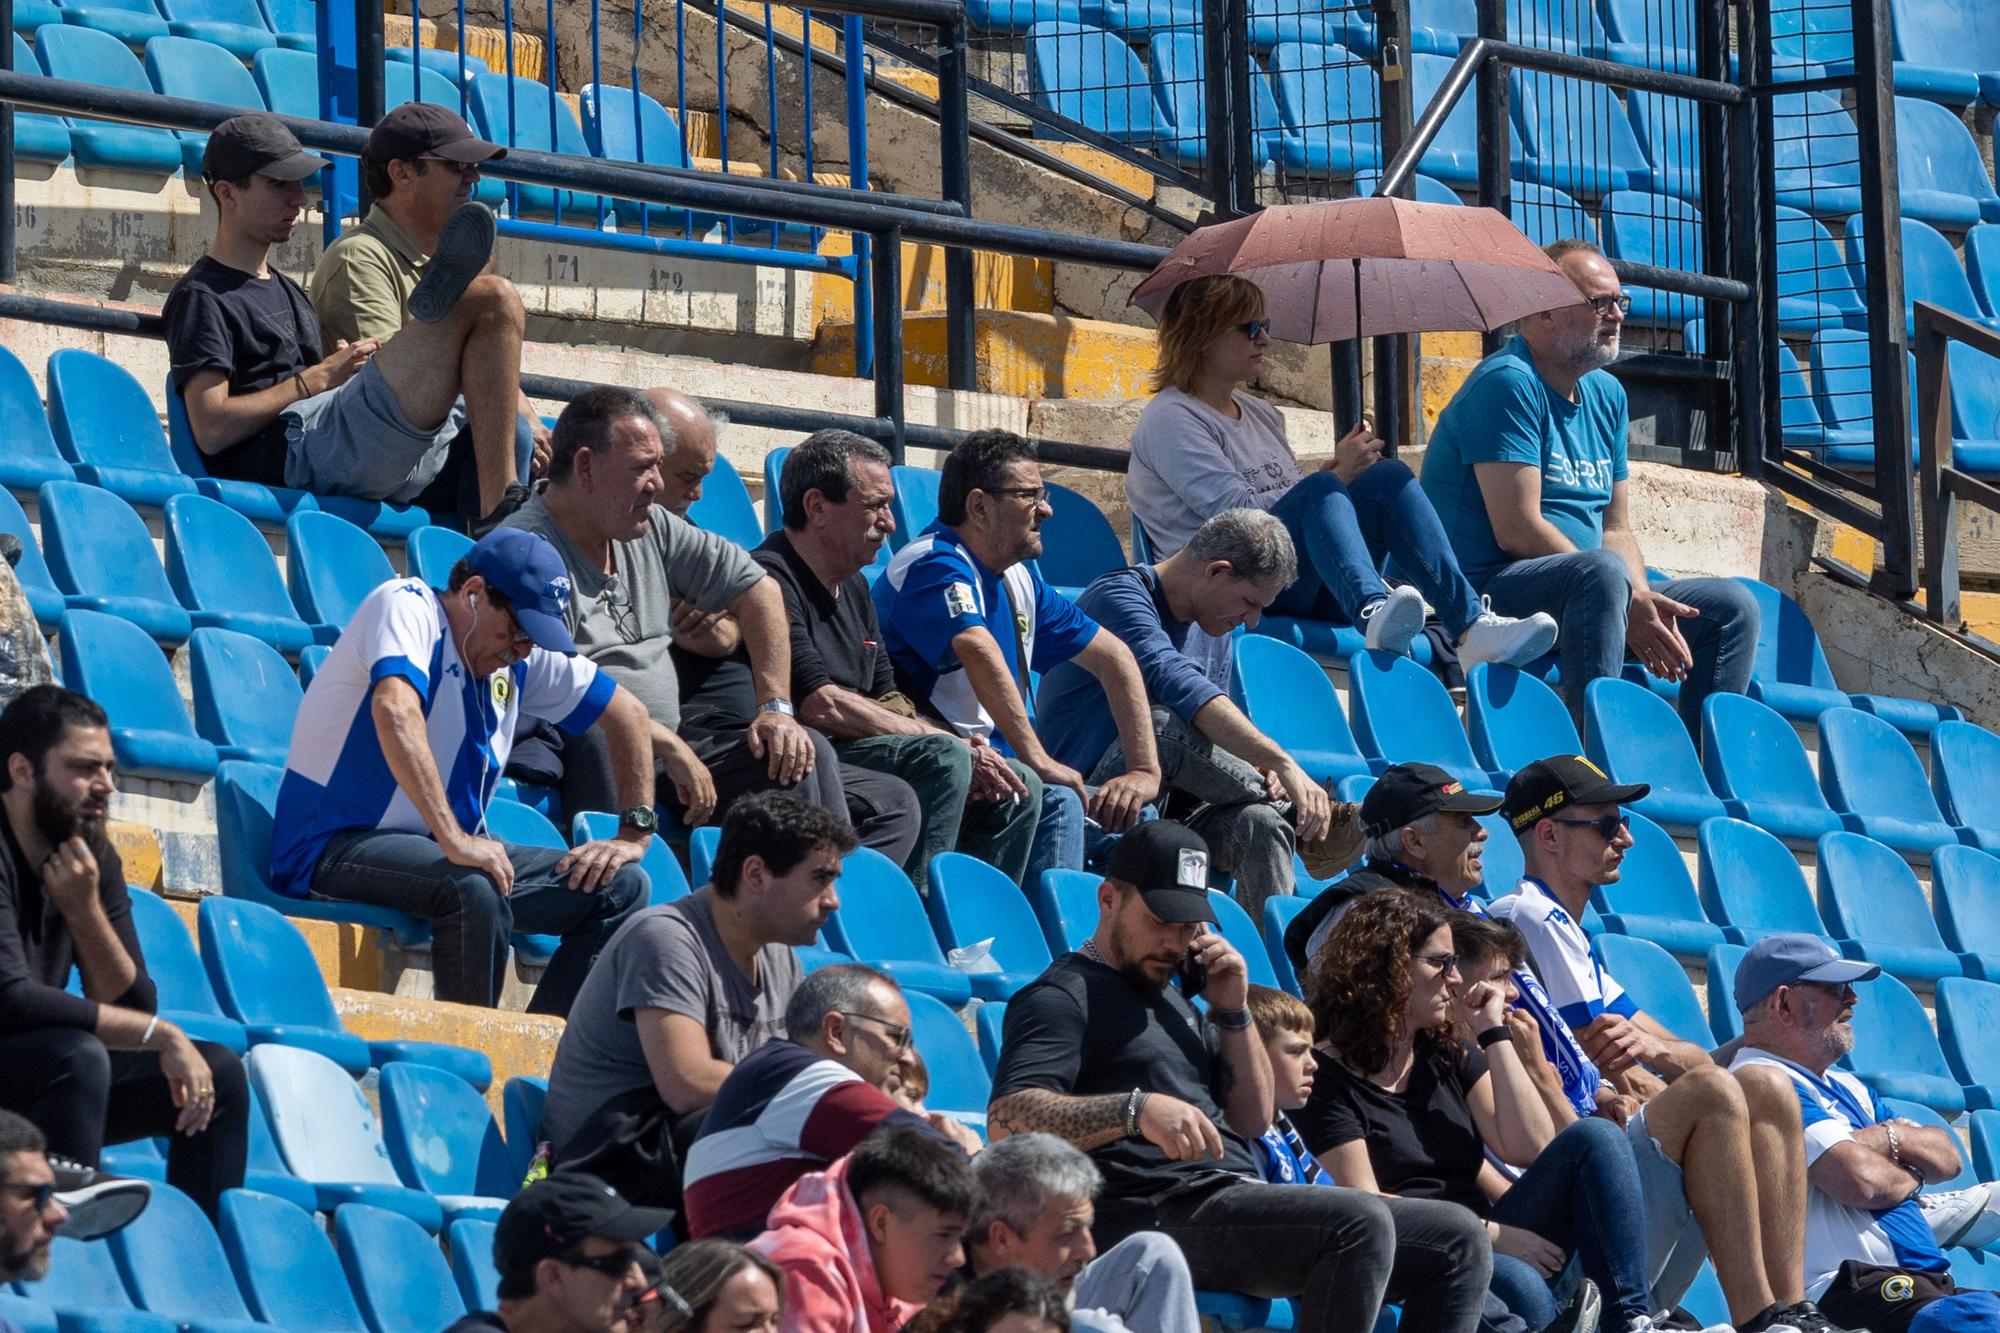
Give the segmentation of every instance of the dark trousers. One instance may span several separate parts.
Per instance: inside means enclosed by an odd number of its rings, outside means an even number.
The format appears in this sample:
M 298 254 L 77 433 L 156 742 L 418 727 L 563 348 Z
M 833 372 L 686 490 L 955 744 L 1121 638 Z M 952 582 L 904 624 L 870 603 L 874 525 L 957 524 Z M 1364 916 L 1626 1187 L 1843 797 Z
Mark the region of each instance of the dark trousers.
M 78 1029 L 44 1029 L 0 1038 L 0 1106 L 24 1116 L 44 1132 L 50 1153 L 95 1167 L 104 1145 L 162 1136 L 169 1137 L 167 1181 L 189 1195 L 213 1218 L 222 1191 L 243 1184 L 247 1152 L 249 1102 L 246 1076 L 239 1058 L 224 1047 L 206 1042 L 194 1043 L 214 1075 L 215 1108 L 207 1129 L 190 1137 L 174 1130 L 178 1113 L 156 1051 L 109 1052 L 95 1034 Z

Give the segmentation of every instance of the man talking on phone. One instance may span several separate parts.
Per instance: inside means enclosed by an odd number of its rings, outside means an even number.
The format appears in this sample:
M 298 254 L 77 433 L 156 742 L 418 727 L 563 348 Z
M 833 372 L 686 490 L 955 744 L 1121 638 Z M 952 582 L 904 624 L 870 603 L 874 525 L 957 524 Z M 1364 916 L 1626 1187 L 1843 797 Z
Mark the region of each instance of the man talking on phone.
M 1099 924 L 1080 950 L 1066 954 L 1010 1001 L 988 1119 L 991 1139 L 1036 1131 L 1056 1134 L 1088 1153 L 1103 1175 L 1095 1228 L 1106 1246 L 1142 1229 L 1164 1231 L 1182 1246 L 1196 1288 L 1295 1300 L 1300 1333 L 1370 1329 L 1385 1299 L 1402 1302 L 1405 1326 L 1448 1333 L 1477 1326 L 1492 1264 L 1485 1227 L 1462 1208 L 1428 1201 L 1382 1198 L 1343 1188 L 1302 1189 L 1262 1183 L 1248 1144 L 1272 1122 L 1274 1091 L 1270 1063 L 1247 1010 L 1248 976 L 1243 957 L 1212 926 L 1208 848 L 1198 834 L 1173 821 L 1140 824 L 1114 846 L 1098 894 Z M 1200 989 L 1206 1014 L 1191 1006 L 1188 989 Z

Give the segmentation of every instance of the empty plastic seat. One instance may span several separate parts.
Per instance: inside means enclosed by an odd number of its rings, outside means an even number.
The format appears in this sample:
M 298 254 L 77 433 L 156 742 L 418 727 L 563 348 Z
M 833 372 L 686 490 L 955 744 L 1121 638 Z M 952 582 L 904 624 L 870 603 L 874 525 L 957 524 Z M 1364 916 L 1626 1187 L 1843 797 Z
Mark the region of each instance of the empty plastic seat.
M 346 1031 L 303 935 L 276 910 L 256 903 L 223 897 L 204 900 L 197 914 L 202 956 L 217 995 L 226 1010 L 244 1024 L 253 1048 L 269 1043 L 315 1052 L 357 1075 L 394 1060 L 407 1060 L 445 1068 L 483 1092 L 492 1079 L 491 1061 L 482 1052 L 438 1043 L 404 1040 L 363 1040 Z
M 567 851 L 569 844 L 559 829 L 540 811 L 518 800 L 501 798 L 490 801 L 485 814 L 487 835 L 505 843 Z M 511 938 L 517 957 L 533 966 L 546 966 L 561 944 L 561 937 L 553 934 L 538 935 L 515 932 Z
M 2000 851 L 2000 812 L 1995 811 L 1995 800 L 2000 797 L 2000 737 L 1982 727 L 1964 721 L 1947 721 L 1937 726 L 1930 736 L 1931 782 L 1943 817 L 1956 825 L 1971 827 L 1976 843 L 1990 851 Z
M 0 428 L 8 444 L 0 454 L 0 488 L 32 493 L 45 482 L 75 480 L 74 470 L 57 447 L 38 391 L 28 370 L 11 351 L 0 346 Z M 20 39 L 17 34 L 16 68 L 34 73 L 33 63 L 21 64 Z M 31 118 L 29 113 L 16 111 L 16 124 Z
M 450 528 L 430 525 L 418 529 L 408 537 L 405 547 L 406 567 L 410 576 L 420 579 L 428 586 L 440 589 L 447 587 L 450 572 L 454 565 L 469 554 L 474 544 L 473 539 L 464 533 Z
M 580 157 L 591 155 L 583 133 L 568 105 L 555 97 L 549 86 L 521 76 L 490 73 L 474 75 L 470 81 L 470 117 L 481 137 L 507 146 Z M 486 178 L 476 188 L 474 197 L 497 207 L 512 194 L 517 215 L 552 216 L 560 209 L 562 219 L 584 226 L 597 226 L 598 196 L 531 184 L 512 185 Z
M 1466 676 L 1466 730 L 1477 762 L 1493 772 L 1511 772 L 1552 754 L 1582 752 L 1572 718 L 1561 698 L 1543 682 L 1515 668 L 1490 662 L 1476 665 Z
M 1991 328 L 2000 328 L 2000 324 L 1983 313 L 1952 245 L 1936 228 L 1918 218 L 1905 216 L 1900 221 L 1903 251 L 1906 327 L 1914 328 L 1913 306 L 1919 301 L 1933 304 Z M 1844 223 L 1843 240 L 1850 276 L 1857 291 L 1866 292 L 1865 231 L 1859 213 Z
M 934 857 L 928 865 L 929 893 L 925 904 L 938 939 L 947 951 L 969 950 L 988 942 L 987 958 L 1000 970 L 971 974 L 974 995 L 996 999 L 1013 993 L 1038 976 L 1051 962 L 1051 952 L 1029 901 L 1010 878 L 989 864 L 960 853 L 950 852 Z
M 132 623 L 161 644 L 175 647 L 184 642 L 193 628 L 188 612 L 181 607 L 160 565 L 145 524 L 132 509 L 111 492 L 77 482 L 50 482 L 43 485 L 38 498 L 47 568 L 69 607 L 112 615 Z
M 1461 97 L 1419 162 L 1420 170 L 1450 185 L 1469 189 L 1477 185 L 1480 156 L 1475 105 L 1472 98 Z M 1413 106 L 1426 107 L 1433 101 L 1452 62 L 1443 55 L 1424 54 L 1422 45 L 1415 45 L 1416 16 L 1412 14 L 1414 52 L 1407 60 L 1412 87 Z M 1465 34 L 1476 33 L 1476 25 Z
M 406 1333 L 413 1329 L 443 1329 L 462 1317 L 466 1309 L 444 1258 L 433 1238 L 407 1217 L 365 1203 L 341 1207 L 334 1217 L 335 1244 L 357 1302 L 372 1333 Z
M 1624 95 L 1631 129 L 1650 168 L 1650 189 L 1699 203 L 1702 193 L 1702 157 L 1700 149 L 1700 118 L 1698 105 L 1685 99 L 1628 88 Z
M 1967 1107 L 1967 1092 L 1953 1072 L 1918 998 L 1902 981 L 1886 973 L 1870 982 L 1858 984 L 1853 1020 L 1856 1045 L 1845 1061 L 1852 1071 L 1880 1095 L 1918 1101 L 1950 1119 L 1961 1115 Z M 1992 1105 L 1989 1097 L 1981 1104 Z M 1973 1095 L 1985 1096 L 1983 1089 Z
M 1462 43 L 1478 33 L 1477 9 L 1473 0 L 1411 0 L 1408 9 L 1410 28 L 1409 44 L 1414 51 L 1448 56 L 1455 55 Z M 1429 99 L 1421 97 L 1416 105 L 1425 105 Z
M 1514 181 L 1509 184 L 1509 218 L 1539 247 L 1545 247 L 1559 240 L 1573 238 L 1597 243 L 1600 238 L 1596 221 L 1568 194 L 1554 187 L 1526 181 Z
M 1845 706 L 1849 698 L 1837 687 L 1815 628 L 1795 601 L 1769 585 L 1755 580 L 1742 580 L 1758 599 L 1761 616 L 1760 635 L 1748 694 L 1788 718 L 1811 721 L 1830 708 Z
M 1262 635 L 1243 635 L 1234 639 L 1231 691 L 1240 707 L 1316 781 L 1338 780 L 1349 776 L 1370 774 L 1376 770 L 1362 754 L 1332 685 L 1316 661 L 1295 647 Z
M 139 46 L 152 37 L 168 34 L 167 24 L 150 0 L 75 0 L 60 4 L 62 21 L 107 35 L 127 46 Z
M 1510 74 L 1515 122 L 1521 139 L 1515 153 L 1515 174 L 1573 195 L 1598 198 L 1620 190 L 1647 187 L 1653 171 L 1614 92 L 1608 85 L 1582 82 L 1536 71 L 1516 70 Z
M 1846 956 L 1876 963 L 1904 980 L 1929 982 L 1967 974 L 1967 964 L 1945 944 L 1912 869 L 1892 849 L 1855 833 L 1834 833 L 1820 839 L 1817 851 L 1820 916 Z
M 949 965 L 932 933 L 918 895 L 901 869 L 882 854 L 861 846 L 844 859 L 837 889 L 842 903 L 825 924 L 826 939 L 838 951 L 870 963 L 893 976 L 904 989 L 935 995 L 950 1004 L 962 1004 L 973 995 L 971 977 Z
M 1967 275 L 1982 313 L 1990 317 L 2000 315 L 2000 225 L 1983 223 L 1968 230 L 1963 239 L 1963 257 Z
M 164 386 L 169 451 L 181 473 L 191 481 L 201 495 L 221 503 L 257 524 L 282 525 L 294 511 L 321 508 L 320 499 L 300 489 L 213 476 L 194 438 L 182 395 L 175 391 L 170 375 Z M 345 497 L 326 497 L 328 510 L 364 522 L 374 514 L 400 512 L 378 503 Z M 303 77 L 316 78 L 310 55 L 282 52 L 273 53 L 297 55 L 309 62 Z M 317 119 L 317 105 L 298 111 L 304 118 Z
M 1209 889 L 1209 898 L 1215 917 L 1214 929 L 1238 949 L 1245 959 L 1250 983 L 1276 988 L 1279 982 L 1266 949 L 1260 927 L 1234 898 L 1218 890 Z
M 991 1090 L 990 1077 L 976 1044 L 959 1016 L 934 996 L 920 992 L 905 994 L 911 1012 L 913 1045 L 923 1058 L 930 1077 L 930 1088 L 925 1100 L 928 1109 L 945 1112 L 984 1131 Z
M 1798 845 L 1810 844 L 1824 833 L 1841 831 L 1842 821 L 1826 802 L 1798 735 L 1789 722 L 1767 706 L 1745 696 L 1714 693 L 1703 702 L 1703 766 L 1712 789 L 1730 805 L 1731 812 Z
M 1709 1025 L 1683 965 L 1657 943 L 1617 934 L 1600 934 L 1591 941 L 1592 952 L 1605 972 L 1614 977 L 1641 1011 L 1659 1022 L 1676 1036 L 1706 1048 L 1712 1044 Z
M 981 1055 L 990 1078 L 997 1070 L 1003 1041 L 1006 1001 L 990 1001 L 980 1005 L 975 1015 L 976 1036 Z
M 379 1089 L 383 1136 L 390 1159 L 405 1185 L 432 1193 L 444 1208 L 447 1224 L 462 1218 L 495 1220 L 520 1183 L 500 1129 L 481 1094 L 452 1073 L 421 1064 L 397 1061 L 382 1066 Z
M 145 43 L 144 66 L 155 88 L 165 96 L 217 102 L 247 110 L 267 110 L 261 92 L 239 56 L 212 41 L 188 35 L 154 37 Z M 204 132 L 181 130 L 175 132 L 180 142 L 185 180 L 200 180 L 208 135 Z M 230 0 L 199 0 L 204 4 L 225 4 Z M 275 45 L 275 37 L 264 31 L 267 44 Z
M 1028 92 L 1038 106 L 1122 142 L 1149 145 L 1174 139 L 1175 132 L 1156 101 L 1145 68 L 1124 40 L 1111 32 L 1081 23 L 1039 22 L 1030 27 L 1026 39 Z
M 45 632 L 54 631 L 66 609 L 66 597 L 56 585 L 43 556 L 32 525 L 13 494 L 0 484 L 0 531 L 20 539 L 22 552 L 13 570 L 37 621 Z
M 503 1089 L 503 1114 L 505 1134 L 517 1184 L 524 1178 L 540 1138 L 539 1130 L 548 1087 L 546 1078 L 531 1076 L 516 1076 L 508 1079 Z
M 1777 838 L 1760 827 L 1732 818 L 1717 818 L 1702 824 L 1697 834 L 1700 901 L 1709 919 L 1722 927 L 1731 943 L 1752 944 L 1770 933 L 1791 932 L 1827 935 L 1795 855 Z
M 245 1305 L 221 1243 L 208 1218 L 187 1194 L 161 1181 L 153 1184 L 151 1201 L 137 1218 L 110 1236 L 107 1242 L 128 1292 L 139 1307 L 197 1329 L 227 1330 L 231 1333 L 260 1328 Z
M 15 112 L 14 142 L 17 161 L 29 161 L 55 166 L 70 156 L 69 129 L 61 117 L 20 109 Z M 17 30 L 12 34 L 15 70 L 32 74 L 41 72 L 32 51 L 21 34 L 21 29 L 36 26 L 22 23 L 23 8 L 16 7 Z M 59 13 L 44 21 L 60 23 Z M 4 465 L 0 465 L 0 475 L 4 475 Z M 7 409 L 0 405 L 0 414 Z M 15 462 L 9 457 L 6 464 Z
M 348 521 L 327 513 L 308 511 L 295 514 L 287 523 L 288 552 L 287 585 L 297 611 L 325 642 L 332 642 L 370 592 L 397 576 L 386 555 L 368 533 Z
M 1906 853 L 1928 857 L 1935 847 L 1960 842 L 1959 832 L 1946 822 L 1939 810 L 1922 763 L 1903 734 L 1888 722 L 1852 707 L 1826 710 L 1818 719 L 1820 779 L 1826 795 L 1849 828 Z
M 1204 50 L 1199 31 L 1183 30 L 1159 33 L 1148 42 L 1147 65 L 1156 96 L 1175 132 L 1160 148 L 1161 153 L 1194 171 L 1204 170 L 1207 158 Z M 1249 75 L 1252 104 L 1252 150 L 1259 163 L 1277 160 L 1288 131 L 1268 78 L 1253 57 Z M 1252 27 L 1289 28 L 1289 38 L 1296 40 L 1302 27 L 1313 32 L 1313 41 L 1325 38 L 1316 16 L 1256 14 L 1259 0 L 1252 0 Z M 1366 79 L 1372 86 L 1373 72 L 1363 63 L 1350 70 L 1337 65 L 1306 72 L 1308 81 L 1323 75 L 1337 82 Z M 1364 137 L 1373 138 L 1372 124 L 1354 127 Z M 1304 124 L 1326 126 L 1333 122 L 1324 119 Z M 1333 133 L 1340 137 L 1344 129 L 1334 128 Z
M 285 48 L 312 52 L 317 49 L 317 12 L 319 7 L 315 0 L 260 0 L 266 20 Z
M 162 506 L 171 495 L 196 492 L 197 484 L 178 469 L 149 395 L 131 374 L 111 361 L 80 349 L 66 348 L 52 353 L 47 366 L 49 422 L 57 445 L 81 479 L 104 488 L 135 505 Z
M 1593 902 L 1607 930 L 1644 939 L 1679 956 L 1699 958 L 1725 938 L 1723 930 L 1707 919 L 1678 847 L 1665 830 L 1643 815 L 1631 812 L 1630 832 L 1635 844 L 1627 851 L 1618 881 L 1593 890 Z
M 153 92 L 142 65 L 120 37 L 67 23 L 44 25 L 35 32 L 34 49 L 40 69 L 52 77 L 101 84 L 135 92 Z M 171 131 L 148 126 L 118 124 L 75 117 L 63 117 L 77 167 L 167 176 L 179 169 L 181 161 L 180 145 Z M 140 37 L 165 34 L 165 23 L 155 17 L 156 30 Z M 65 18 L 78 11 L 65 9 Z
M 156 643 L 139 628 L 115 617 L 87 610 L 72 610 L 64 619 L 59 641 L 59 659 L 64 682 L 100 703 L 110 717 L 112 743 L 119 768 L 125 775 L 201 785 L 215 775 L 218 759 L 215 745 L 197 735 L 182 703 L 169 666 Z
M 1742 1018 L 1734 1003 L 1733 982 L 1736 966 L 1748 952 L 1745 946 L 1725 943 L 1710 950 L 1705 967 L 1706 980 L 1707 1010 L 1715 1041 L 1723 1044 L 1742 1035 L 1743 1028 Z
M 1611 258 L 1692 273 L 1703 272 L 1702 217 L 1693 203 L 1667 195 L 1619 189 L 1604 198 L 1605 252 Z M 1695 298 L 1654 288 L 1627 285 L 1633 304 L 1627 319 L 1637 324 L 1677 328 L 1702 313 L 1703 303 Z
M 586 83 L 580 94 L 583 132 L 594 153 L 611 160 L 677 168 L 689 167 L 686 134 L 673 114 L 643 90 L 636 95 L 630 87 Z M 682 210 L 621 199 L 612 201 L 622 227 L 636 225 L 643 219 L 652 230 L 683 226 L 691 232 L 705 232 L 723 220 L 717 214 Z M 736 218 L 733 222 L 738 232 L 767 232 L 771 224 L 761 220 Z
M 267 107 L 278 114 L 310 119 L 318 118 L 319 106 L 317 58 L 314 52 L 288 49 L 280 45 L 258 51 L 251 62 L 252 74 Z
M 893 489 L 892 514 L 897 528 L 889 540 L 896 549 L 918 536 L 937 518 L 940 474 L 936 469 L 897 464 L 891 470 Z
M 1773 99 L 1773 161 L 1777 202 L 1820 216 L 1844 216 L 1858 212 L 1861 204 L 1860 158 L 1855 123 L 1837 101 L 1823 92 L 1777 94 Z
M 1973 960 L 1968 970 L 1988 980 L 2000 981 L 2000 858 L 1970 846 L 1941 847 L 1932 858 L 1931 906 L 1940 935 L 1949 948 Z
M 169 21 L 169 30 L 173 35 L 210 42 L 226 50 L 240 61 L 252 59 L 258 51 L 277 48 L 278 37 L 270 29 L 256 0 L 159 0 L 160 8 Z
M 1776 262 L 1780 332 L 1795 336 L 1807 336 L 1823 327 L 1865 328 L 1867 311 L 1840 251 L 1823 222 L 1798 209 L 1780 204 L 1777 208 Z
M 48 1315 L 48 1323 L 40 1326 L 22 1318 L 16 1305 L 0 1303 L 0 1315 L 23 1323 L 23 1333 L 58 1333 L 58 1317 L 68 1317 L 70 1333 L 176 1333 L 181 1326 L 168 1316 L 146 1313 L 134 1305 L 121 1277 L 116 1260 L 106 1239 L 85 1243 L 59 1235 L 52 1240 L 48 1273 L 33 1286 L 37 1308 Z M 25 1298 L 13 1297 L 25 1306 Z
M 691 891 L 686 876 L 667 844 L 656 834 L 650 837 L 640 863 L 650 882 L 649 905 L 662 905 L 686 896 Z M 579 812 L 572 821 L 571 843 L 608 839 L 617 835 L 620 825 L 618 816 L 610 812 Z
M 1312 899 L 1296 892 L 1292 895 L 1271 895 L 1264 903 L 1262 929 L 1266 955 L 1283 988 L 1295 995 L 1302 994 L 1301 982 L 1284 947 L 1284 935 L 1291 922 Z
M 1349 695 L 1355 737 L 1364 753 L 1394 763 L 1419 761 L 1437 765 L 1470 787 L 1481 789 L 1505 779 L 1484 769 L 1475 758 L 1449 694 L 1435 675 L 1405 656 L 1369 650 L 1350 660 Z M 1295 697 L 1289 702 L 1295 709 L 1303 701 Z
M 702 483 L 701 495 L 690 508 L 687 518 L 699 528 L 722 536 L 747 550 L 756 547 L 763 538 L 763 527 L 740 475 L 726 456 L 717 453 L 711 473 Z
M 225 1192 L 219 1210 L 220 1239 L 254 1316 L 282 1328 L 322 1330 L 326 1333 L 366 1333 L 366 1326 L 352 1296 L 332 1242 L 313 1215 L 280 1198 L 243 1188 Z
M 461 1298 L 469 1311 L 492 1311 L 497 1309 L 499 1274 L 492 1255 L 493 1238 L 496 1228 L 494 1223 L 465 1217 L 450 1224 L 446 1231 L 450 1268 Z
M 1985 159 L 1969 130 L 1956 112 L 1929 101 L 1897 96 L 1895 106 L 1900 212 L 1906 217 L 1920 219 L 1934 225 L 1963 229 L 1981 222 L 2000 221 L 2000 193 L 1996 193 Z
M 1052 955 L 1057 956 L 1077 949 L 1094 933 L 1099 922 L 1098 889 L 1103 881 L 1101 876 L 1078 870 L 1052 869 L 1045 871 L 1040 881 L 1028 890 Z
M 1895 43 L 1894 79 L 1897 90 L 1961 106 L 1977 98 L 1989 106 L 2000 105 L 2000 35 L 1991 30 L 1990 13 L 1976 0 L 1891 0 Z
M 1097 576 L 1127 567 L 1126 556 L 1111 525 L 1097 505 L 1072 489 L 1055 483 L 1047 484 L 1053 514 L 1042 526 L 1044 550 L 1037 563 L 1044 579 L 1064 596 L 1074 597 Z
M 1938 1038 L 1953 1076 L 1967 1091 L 1967 1105 L 1975 1109 L 1994 1109 L 1993 1091 L 2000 1088 L 2000 1044 L 1994 1043 L 1993 1034 L 2000 1029 L 2000 986 L 1989 981 L 1947 977 L 1938 982 L 1935 993 Z
M 224 1014 L 189 933 L 176 911 L 156 894 L 135 889 L 130 892 L 132 922 L 150 976 L 157 989 L 159 1015 L 180 1027 L 193 1039 L 217 1042 L 240 1054 L 247 1049 L 248 1040 L 242 1025 Z
M 275 650 L 259 640 L 227 630 L 204 628 L 196 630 L 190 641 L 190 671 L 197 732 L 215 745 L 221 758 L 283 766 L 302 694 L 296 674 Z
M 1282 131 L 1275 146 L 1277 156 L 1287 171 L 1341 179 L 1382 168 L 1379 134 L 1379 85 L 1376 71 L 1345 48 L 1283 41 L 1272 50 L 1271 64 Z M 1183 40 L 1200 41 L 1191 35 Z
M 455 49 L 445 49 L 423 46 L 393 46 L 385 49 L 385 73 L 396 75 L 395 65 L 413 66 L 442 75 L 455 86 L 468 81 L 473 74 L 490 72 L 490 66 L 480 57 Z M 430 98 L 411 97 L 403 100 L 434 100 Z
M 166 571 L 169 584 L 195 626 L 218 628 L 251 636 L 292 658 L 313 642 L 313 630 L 298 617 L 266 540 L 251 522 L 222 503 L 199 495 L 172 496 L 165 512 Z

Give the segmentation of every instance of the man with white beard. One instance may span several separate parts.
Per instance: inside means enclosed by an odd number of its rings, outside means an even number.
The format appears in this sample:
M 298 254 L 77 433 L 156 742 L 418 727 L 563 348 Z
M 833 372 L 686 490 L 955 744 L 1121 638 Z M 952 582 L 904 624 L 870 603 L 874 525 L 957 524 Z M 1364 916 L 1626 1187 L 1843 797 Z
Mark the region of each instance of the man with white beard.
M 1604 368 L 1616 361 L 1629 301 L 1604 254 L 1588 242 L 1561 239 L 1546 252 L 1579 287 L 1584 303 L 1530 316 L 1517 324 L 1514 338 L 1475 368 L 1432 430 L 1421 479 L 1466 575 L 1500 614 L 1519 617 L 1546 610 L 1560 623 L 1561 676 L 1567 703 L 1581 726 L 1586 686 L 1594 678 L 1617 674 L 1629 656 L 1664 679 L 1678 681 L 1680 716 L 1699 742 L 1702 701 L 1715 690 L 1741 692 L 1749 681 L 1759 629 L 1759 610 L 1751 592 L 1731 579 L 1707 578 L 1650 582 L 1630 513 L 1627 474 L 1628 407 L 1625 387 Z

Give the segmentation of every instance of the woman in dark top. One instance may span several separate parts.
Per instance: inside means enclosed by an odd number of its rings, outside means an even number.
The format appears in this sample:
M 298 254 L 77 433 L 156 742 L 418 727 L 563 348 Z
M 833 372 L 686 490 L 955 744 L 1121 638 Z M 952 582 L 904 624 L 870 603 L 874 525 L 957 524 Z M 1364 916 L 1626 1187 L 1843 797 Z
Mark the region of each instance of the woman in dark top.
M 1504 991 L 1487 981 L 1461 991 L 1451 926 L 1454 913 L 1432 896 L 1391 889 L 1366 895 L 1337 923 L 1321 955 L 1309 991 L 1322 1053 L 1311 1099 L 1295 1121 L 1304 1141 L 1341 1184 L 1380 1194 L 1458 1202 L 1486 1219 L 1494 1249 L 1493 1291 L 1533 1329 L 1547 1328 L 1560 1316 L 1554 1290 L 1572 1252 L 1604 1298 L 1603 1326 L 1618 1333 L 1652 1330 L 1639 1180 L 1629 1144 L 1615 1122 L 1584 1119 L 1558 1133 L 1509 1036 Z M 1463 1015 L 1477 1035 L 1475 1051 L 1455 1041 L 1452 1025 Z M 1488 1154 L 1523 1173 L 1510 1184 L 1488 1164 Z

